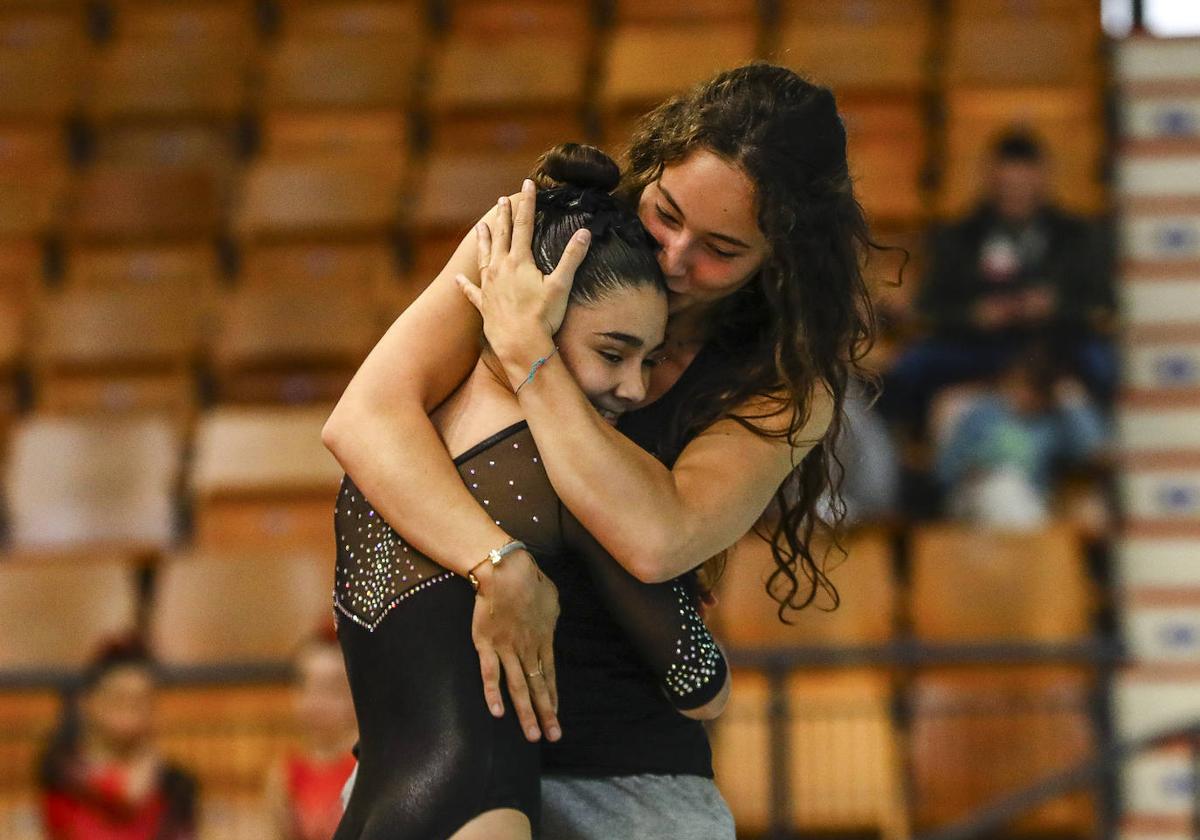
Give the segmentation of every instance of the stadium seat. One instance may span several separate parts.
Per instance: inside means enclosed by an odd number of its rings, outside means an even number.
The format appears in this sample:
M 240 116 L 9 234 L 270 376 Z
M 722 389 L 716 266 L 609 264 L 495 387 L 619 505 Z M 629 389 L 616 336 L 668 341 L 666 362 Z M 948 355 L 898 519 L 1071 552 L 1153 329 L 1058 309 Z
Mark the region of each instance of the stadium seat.
M 94 120 L 107 121 L 124 118 L 233 118 L 244 108 L 247 89 L 247 59 L 235 44 L 221 41 L 172 43 L 159 40 L 147 41 L 115 42 L 102 54 L 97 64 L 95 89 L 88 105 L 88 113 Z
M 149 288 L 101 289 L 75 287 L 45 295 L 37 317 L 38 327 L 32 349 L 37 407 L 45 412 L 168 411 L 185 421 L 197 400 L 191 371 L 199 359 L 204 315 L 200 290 L 178 290 L 165 284 Z
M 105 640 L 133 631 L 137 615 L 136 577 L 127 556 L 100 552 L 86 554 L 0 557 L 0 633 L 6 642 L 0 648 L 0 670 L 59 671 L 78 669 Z M 0 715 L 11 711 L 0 702 Z
M 418 40 L 425 35 L 426 24 L 424 4 L 415 0 L 307 0 L 280 0 L 283 32 L 288 37 L 331 36 L 361 38 L 389 38 L 407 41 Z
M 179 121 L 171 119 L 158 123 L 137 121 L 112 123 L 98 127 L 95 140 L 95 158 L 98 162 L 125 165 L 180 167 L 195 168 L 209 173 L 219 184 L 222 197 L 228 194 L 239 161 L 238 130 L 235 121 Z
M 160 416 L 123 417 L 62 417 L 31 415 L 22 419 L 14 430 L 4 479 L 4 496 L 9 514 L 10 542 L 15 549 L 26 550 L 96 546 L 108 546 L 132 551 L 155 552 L 171 542 L 175 535 L 175 495 L 182 456 L 182 440 L 171 419 Z
M 632 0 L 616 0 L 613 4 L 613 17 L 617 25 L 639 24 L 674 25 L 713 25 L 733 22 L 753 24 L 757 21 L 758 5 L 754 0 L 665 0 L 651 4 Z
M 195 306 L 204 306 L 216 292 L 219 284 L 219 266 L 215 249 L 209 246 L 185 246 L 151 246 L 81 247 L 70 250 L 66 256 L 64 285 L 69 288 L 120 291 L 167 289 L 180 296 L 195 296 Z
M 186 242 L 211 241 L 218 233 L 221 217 L 218 183 L 213 174 L 201 168 L 190 167 L 101 164 L 93 167 L 82 176 L 75 189 L 66 232 L 72 241 L 80 243 Z
M 81 94 L 81 70 L 90 56 L 83 3 L 6 3 L 0 5 L 0 78 L 5 79 L 0 95 L 0 163 L 29 162 L 40 164 L 63 161 L 65 156 L 60 121 L 73 111 Z
M 663 25 L 631 25 L 615 29 L 602 57 L 598 102 L 604 122 L 605 139 L 611 144 L 623 142 L 628 138 L 630 122 L 649 108 L 724 69 L 745 63 L 757 56 L 757 35 L 753 25 L 738 23 L 723 23 L 719 25 L 704 25 L 672 27 Z
M 18 837 L 23 840 L 27 836 L 15 831 L 20 808 L 34 793 L 36 782 L 36 762 L 48 736 L 58 721 L 61 701 L 57 692 L 44 689 L 24 689 L 8 688 L 0 692 L 0 838 Z
M 36 243 L 28 241 L 17 241 L 0 245 L 0 373 L 10 371 L 21 359 L 26 349 L 30 322 L 33 309 L 41 285 L 43 269 L 43 255 Z
M 861 670 L 833 671 L 818 670 L 790 676 L 785 683 L 785 786 L 782 797 L 787 807 L 786 831 L 826 835 L 850 832 L 875 832 L 886 840 L 899 840 L 908 836 L 903 803 L 903 785 L 897 735 L 891 719 L 891 688 L 886 676 Z M 732 697 L 728 708 L 715 724 L 713 734 L 714 768 L 717 782 L 734 815 L 740 834 L 758 835 L 770 828 L 772 738 L 768 715 L 772 704 L 767 681 L 760 673 L 735 670 Z
M 189 667 L 288 662 L 322 619 L 328 619 L 331 610 L 334 566 L 333 554 L 318 551 L 306 553 L 277 548 L 238 553 L 203 551 L 169 557 L 159 566 L 149 624 L 150 641 L 161 664 L 174 667 Z M 327 524 L 332 530 L 332 513 Z
M 773 53 L 779 62 L 832 89 L 840 97 L 846 94 L 919 93 L 929 85 L 929 51 L 934 20 L 929 0 L 905 0 L 898 2 L 871 0 L 849 4 L 825 4 L 804 0 L 789 0 L 782 5 L 778 41 L 773 43 Z
M 881 530 L 866 530 L 845 537 L 846 557 L 835 550 L 828 554 L 826 570 L 841 602 L 834 610 L 830 594 L 820 590 L 813 604 L 799 612 L 787 611 L 788 625 L 779 621 L 776 602 L 766 593 L 765 582 L 776 567 L 769 544 L 751 533 L 730 550 L 724 573 L 716 587 L 718 603 L 713 612 L 721 640 L 738 647 L 849 646 L 882 644 L 892 640 L 897 609 L 897 588 L 894 577 L 892 551 L 888 534 Z M 816 547 L 818 558 L 825 549 Z
M 910 690 L 912 786 L 912 815 L 915 829 L 924 830 L 943 827 L 996 800 L 1091 757 L 1096 742 L 1089 711 L 1092 679 L 1072 666 L 1020 666 L 930 670 L 917 675 Z M 1056 799 L 1022 817 L 1010 830 L 1022 836 L 1093 837 L 1097 804 L 1088 793 L 1079 793 Z
M 44 840 L 42 814 L 40 802 L 32 788 L 14 793 L 0 792 L 0 836 L 8 840 Z
M 373 300 L 375 308 L 373 319 L 381 333 L 419 292 L 397 268 L 393 244 L 389 242 L 368 240 L 361 243 L 304 242 L 251 247 L 243 255 L 239 284 L 244 287 L 286 289 L 294 285 L 334 286 L 353 298 Z
M 254 0 L 178 0 L 174 2 L 162 2 L 156 0 L 112 0 L 114 37 L 119 41 L 141 41 L 182 45 L 197 44 L 222 45 L 246 53 L 252 49 L 256 40 L 256 12 Z
M 410 131 L 408 117 L 400 110 L 366 111 L 355 109 L 343 111 L 309 111 L 266 112 L 261 119 L 262 143 L 261 151 L 264 158 L 275 160 L 330 160 L 353 161 L 370 160 L 388 164 L 397 174 L 405 171 L 409 155 Z
M 358 367 L 381 335 L 376 315 L 375 289 L 360 289 L 318 281 L 303 281 L 298 278 L 289 284 L 245 285 L 229 294 L 224 302 L 221 323 L 212 355 L 218 398 L 222 403 L 260 403 L 336 402 Z
M 491 149 L 539 152 L 563 141 L 587 139 L 582 119 L 589 44 L 538 35 L 523 35 L 496 40 L 465 36 L 453 36 L 437 51 L 433 64 L 429 104 L 433 147 L 442 153 L 452 150 L 469 152 Z
M 72 6 L 28 3 L 21 5 L 0 4 L 0 48 L 70 50 L 82 46 L 87 38 L 87 23 L 82 2 Z
M 423 286 L 434 278 L 474 223 L 493 207 L 500 196 L 519 192 L 522 181 L 532 173 L 537 157 L 536 153 L 517 153 L 467 154 L 433 153 L 418 175 L 410 224 L 415 241 L 415 256 L 410 274 L 414 285 Z
M 296 284 L 326 285 L 359 296 L 371 294 L 394 281 L 396 272 L 393 250 L 390 243 L 385 240 L 357 243 L 303 242 L 250 247 L 243 255 L 241 270 L 238 280 L 240 286 L 284 290 Z
M 1100 18 L 1091 0 L 1035 0 L 1016 4 L 1008 0 L 953 0 L 950 4 L 945 74 L 949 84 L 982 87 L 1077 85 L 1096 85 L 1099 74 Z
M 80 103 L 82 84 L 91 51 L 83 46 L 78 49 L 62 49 L 52 46 L 0 47 L 0 78 L 7 80 L 0 93 L 0 120 L 34 120 L 51 121 L 63 119 L 74 112 Z
M 849 163 L 857 198 L 863 206 L 873 227 L 909 230 L 917 229 L 926 211 L 921 180 L 927 156 L 926 121 L 920 100 L 916 97 L 892 96 L 884 98 L 840 97 L 838 107 L 846 127 Z
M 67 172 L 60 165 L 26 166 L 15 164 L 0 168 L 0 239 L 39 239 L 48 235 L 60 223 L 68 180 Z
M 594 5 L 590 0 L 473 0 L 447 0 L 448 28 L 453 37 L 481 38 L 488 39 L 490 47 L 502 46 L 507 39 L 528 37 L 542 39 L 543 45 L 548 46 L 551 41 L 583 46 L 590 42 L 593 27 Z
M 219 798 L 260 793 L 269 767 L 282 750 L 295 745 L 294 698 L 290 685 L 285 683 L 216 684 L 199 682 L 174 685 L 161 689 L 157 703 L 159 737 L 165 755 L 195 773 L 207 803 L 210 796 Z M 183 572 L 180 581 L 190 573 Z
M 373 161 L 335 162 L 289 161 L 262 161 L 247 169 L 239 204 L 234 213 L 234 231 L 248 243 L 297 238 L 336 240 L 357 239 L 385 236 L 396 227 L 400 208 L 400 179 L 388 164 Z
M 20 404 L 20 394 L 17 376 L 25 361 L 30 337 L 30 322 L 42 278 L 43 263 L 41 250 L 35 242 L 16 241 L 0 244 L 0 453 L 5 453 L 8 434 Z
M 328 559 L 333 556 L 332 506 L 343 471 L 321 443 L 321 432 L 330 407 L 300 407 L 230 407 L 214 409 L 201 417 L 197 428 L 194 459 L 189 484 L 195 507 L 195 542 L 202 547 L 216 547 L 304 545 L 325 552 Z
M 0 122 L 0 168 L 49 169 L 66 164 L 68 152 L 66 133 L 61 125 L 54 123 L 24 122 L 8 123 Z
M 990 145 L 999 133 L 1016 127 L 1032 130 L 1046 144 L 1053 196 L 1066 207 L 1082 213 L 1097 213 L 1105 207 L 1105 196 L 1099 179 L 1104 136 L 1097 92 L 1095 87 L 1072 88 L 1006 89 L 978 90 L 951 88 L 946 95 L 946 131 L 944 161 L 938 204 L 939 213 L 948 216 L 966 212 L 977 198 Z
M 958 525 L 924 525 L 913 530 L 911 546 L 912 572 L 909 593 L 909 613 L 914 634 L 923 641 L 943 643 L 1021 641 L 1050 643 L 1076 641 L 1089 637 L 1093 595 L 1079 540 L 1070 527 L 1061 524 L 1039 532 L 1013 532 L 981 529 Z
M 199 840 L 258 840 L 271 834 L 275 827 L 271 812 L 264 802 L 260 786 L 252 792 L 230 795 L 202 794 L 197 832 Z M 278 754 L 278 747 L 272 754 Z
M 418 34 L 408 37 L 360 36 L 319 36 L 285 39 L 269 54 L 265 71 L 263 106 L 268 111 L 313 111 L 325 109 L 382 109 L 401 110 L 410 106 L 415 93 L 416 73 L 422 61 L 424 41 Z

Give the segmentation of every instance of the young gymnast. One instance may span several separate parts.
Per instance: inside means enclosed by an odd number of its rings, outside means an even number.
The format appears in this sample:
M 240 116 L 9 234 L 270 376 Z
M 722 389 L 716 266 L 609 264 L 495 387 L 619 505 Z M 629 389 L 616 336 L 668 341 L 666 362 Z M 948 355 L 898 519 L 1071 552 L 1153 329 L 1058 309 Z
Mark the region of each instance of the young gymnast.
M 661 584 L 641 584 L 607 555 L 560 503 L 546 475 L 513 389 L 487 350 L 469 376 L 432 417 L 466 487 L 514 541 L 494 551 L 464 577 L 442 567 L 397 535 L 347 475 L 340 492 L 335 516 L 338 547 L 335 599 L 341 642 L 358 717 L 360 741 L 359 772 L 335 840 L 396 840 L 400 838 L 529 838 L 539 822 L 539 746 L 527 739 L 516 716 L 496 717 L 484 699 L 472 627 L 489 614 L 474 607 L 490 602 L 493 571 L 507 563 L 530 563 L 525 547 L 558 589 L 561 612 L 555 654 L 561 660 L 564 646 L 584 659 L 562 700 L 564 706 L 605 689 L 614 662 L 624 669 L 623 691 L 638 708 L 666 709 L 676 719 L 714 717 L 729 693 L 725 660 L 696 612 L 697 588 L 691 573 Z M 568 368 L 600 417 L 610 423 L 644 400 L 651 369 L 658 359 L 667 320 L 667 297 L 654 246 L 634 212 L 609 195 L 620 177 L 616 164 L 595 149 L 570 145 L 549 152 L 541 163 L 531 246 L 537 262 L 548 273 L 579 229 L 587 228 L 592 244 L 579 269 L 553 352 Z M 554 680 L 550 654 L 524 671 L 526 678 Z M 534 365 L 520 388 L 535 380 L 540 365 Z

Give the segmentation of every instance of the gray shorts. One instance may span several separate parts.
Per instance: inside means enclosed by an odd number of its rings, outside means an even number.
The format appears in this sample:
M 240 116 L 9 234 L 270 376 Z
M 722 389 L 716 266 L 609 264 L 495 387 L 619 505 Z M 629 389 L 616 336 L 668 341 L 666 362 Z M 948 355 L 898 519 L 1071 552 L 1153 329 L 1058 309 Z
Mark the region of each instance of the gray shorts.
M 593 778 L 544 776 L 541 783 L 542 807 L 540 840 L 735 840 L 734 821 L 727 805 L 713 781 L 699 776 L 636 775 L 632 776 Z

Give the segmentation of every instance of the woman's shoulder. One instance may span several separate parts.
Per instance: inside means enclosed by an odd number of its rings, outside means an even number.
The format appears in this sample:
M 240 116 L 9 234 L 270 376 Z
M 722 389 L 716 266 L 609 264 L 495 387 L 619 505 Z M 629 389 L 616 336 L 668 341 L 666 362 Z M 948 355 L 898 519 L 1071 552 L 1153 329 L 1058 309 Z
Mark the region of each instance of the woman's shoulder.
M 807 446 L 823 438 L 833 422 L 837 409 L 837 403 L 832 390 L 824 379 L 814 381 L 807 394 L 797 395 L 783 386 L 749 397 L 734 409 L 734 416 L 748 419 L 770 436 L 790 437 L 796 445 Z

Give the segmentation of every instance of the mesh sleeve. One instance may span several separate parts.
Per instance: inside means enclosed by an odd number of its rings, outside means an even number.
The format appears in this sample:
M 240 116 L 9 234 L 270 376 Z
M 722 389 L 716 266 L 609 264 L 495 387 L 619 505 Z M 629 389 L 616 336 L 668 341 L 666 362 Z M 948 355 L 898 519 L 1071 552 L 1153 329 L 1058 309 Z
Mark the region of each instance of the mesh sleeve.
M 620 566 L 568 512 L 563 511 L 563 535 L 568 548 L 586 565 L 604 605 L 627 636 L 656 677 L 673 705 L 682 712 L 703 706 L 718 695 L 727 677 L 727 662 L 696 609 L 698 589 L 694 572 L 660 584 L 643 584 Z

